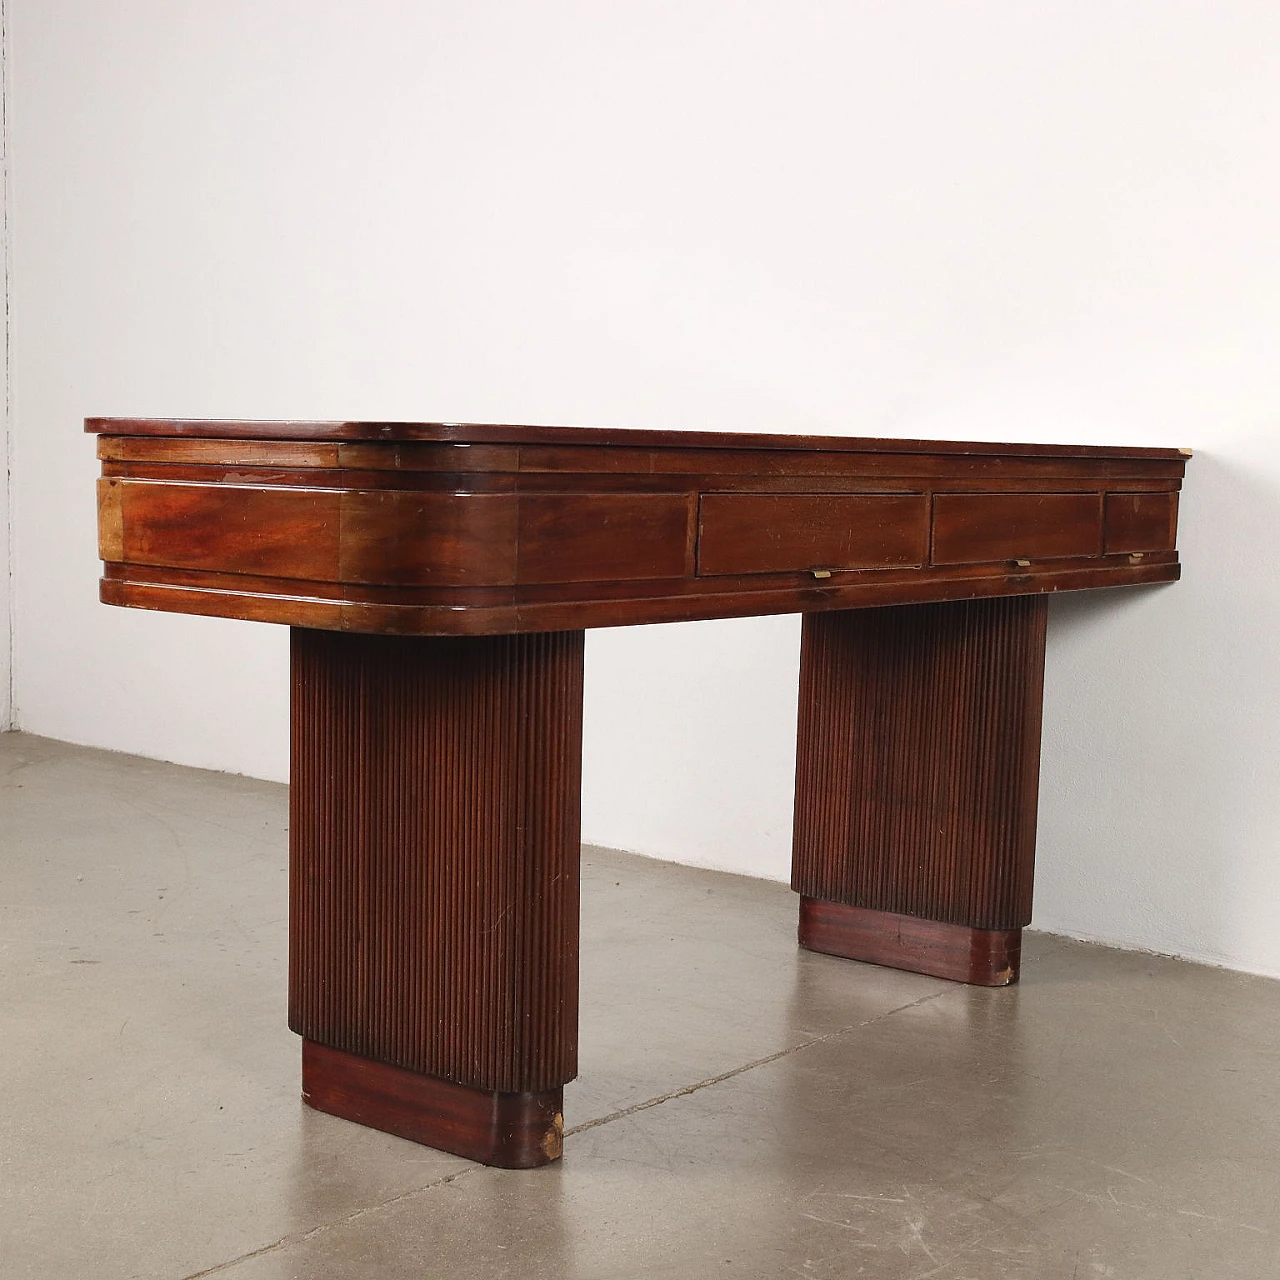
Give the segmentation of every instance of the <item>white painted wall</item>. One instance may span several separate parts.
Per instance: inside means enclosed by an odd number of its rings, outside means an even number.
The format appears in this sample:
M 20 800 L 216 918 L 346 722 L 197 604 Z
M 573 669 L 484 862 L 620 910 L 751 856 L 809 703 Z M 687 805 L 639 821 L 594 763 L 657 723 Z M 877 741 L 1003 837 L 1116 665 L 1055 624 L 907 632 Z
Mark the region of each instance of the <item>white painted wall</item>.
M 613 0 L 424 4 L 417 0 L 12 0 L 18 717 L 33 732 L 275 778 L 285 777 L 285 635 L 279 628 L 106 609 L 95 604 L 91 442 L 78 433 L 85 414 L 399 417 L 1196 446 L 1183 522 L 1184 584 L 1056 601 L 1052 619 L 1037 924 L 1280 975 L 1280 588 L 1274 527 L 1280 504 L 1280 147 L 1280 8 L 1268 0 L 966 0 Z M 787 874 L 797 622 L 787 618 L 592 633 L 589 646 L 585 835 L 596 842 L 772 877 Z

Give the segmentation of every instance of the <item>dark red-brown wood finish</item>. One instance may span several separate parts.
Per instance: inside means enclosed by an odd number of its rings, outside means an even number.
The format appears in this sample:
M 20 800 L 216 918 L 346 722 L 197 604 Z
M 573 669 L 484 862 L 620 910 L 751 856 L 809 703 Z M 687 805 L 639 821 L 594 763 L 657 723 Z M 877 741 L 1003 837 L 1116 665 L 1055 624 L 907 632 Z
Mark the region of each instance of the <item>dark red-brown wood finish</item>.
M 532 1168 L 560 1158 L 563 1148 L 563 1088 L 538 1092 L 505 1092 L 478 1089 L 338 1050 L 305 1038 L 302 1043 L 302 1097 L 314 1109 L 493 1166 L 507 1168 Z
M 343 420 L 246 420 L 104 417 L 87 417 L 84 428 L 91 433 L 142 437 L 330 441 L 362 441 L 587 445 L 627 447 L 803 450 L 813 452 L 907 452 L 961 455 L 976 452 L 1007 455 L 1165 458 L 1191 455 L 1189 450 L 1145 447 L 963 442 L 845 436 L 810 436 L 797 434 L 685 431 L 545 425 Z
M 407 634 L 477 634 L 540 631 L 1033 593 L 1173 580 L 1179 574 L 1173 534 L 1185 455 L 1173 450 L 1028 446 L 421 424 L 250 424 L 92 419 L 104 468 L 100 491 L 102 598 L 109 603 L 275 622 L 312 628 Z
M 805 900 L 847 905 L 858 912 L 802 912 L 800 941 L 813 949 L 956 978 L 956 964 L 943 950 L 936 967 L 926 968 L 918 933 L 902 929 L 903 916 L 947 927 L 953 940 L 972 931 L 1016 935 L 1031 919 L 1043 677 L 1047 608 L 1043 595 L 806 615 L 802 638 L 792 885 Z M 1017 979 L 1016 953 L 1012 964 L 995 970 L 1005 984 Z
M 803 896 L 800 900 L 798 942 L 809 950 L 974 985 L 1003 987 L 1018 981 L 1021 950 L 1021 929 L 983 930 L 897 913 L 879 911 Z
M 562 1087 L 577 1070 L 578 814 L 584 628 L 784 612 L 804 612 L 793 877 L 801 898 L 800 943 L 814 950 L 987 986 L 1017 980 L 1021 929 L 1030 919 L 1047 594 L 1058 591 L 1176 580 L 1177 504 L 1186 451 L 419 423 L 89 419 L 103 464 L 98 510 L 107 603 L 282 623 L 292 626 L 291 1025 L 303 1038 L 304 1098 L 316 1108 L 491 1164 L 525 1168 L 560 1156 Z
M 446 1126 L 420 1115 L 411 1134 L 402 1120 L 393 1131 L 500 1165 L 509 1157 L 501 1143 L 480 1157 L 496 1140 L 483 1126 L 494 1116 L 557 1114 L 561 1086 L 576 1075 L 579 911 L 579 813 L 584 632 L 465 638 L 350 635 L 294 628 L 292 634 L 290 1026 L 308 1042 L 344 1052 L 344 1060 L 314 1056 L 317 1080 L 332 1080 L 335 1063 L 363 1059 L 437 1080 L 433 1098 L 454 1097 Z M 340 1093 L 318 1086 L 307 1093 L 312 1105 L 354 1118 L 386 1114 L 388 1084 L 403 1076 L 345 1071 Z M 531 1146 L 520 1144 L 510 1159 L 553 1158 L 544 1134 Z M 373 1090 L 352 1115 L 365 1083 Z

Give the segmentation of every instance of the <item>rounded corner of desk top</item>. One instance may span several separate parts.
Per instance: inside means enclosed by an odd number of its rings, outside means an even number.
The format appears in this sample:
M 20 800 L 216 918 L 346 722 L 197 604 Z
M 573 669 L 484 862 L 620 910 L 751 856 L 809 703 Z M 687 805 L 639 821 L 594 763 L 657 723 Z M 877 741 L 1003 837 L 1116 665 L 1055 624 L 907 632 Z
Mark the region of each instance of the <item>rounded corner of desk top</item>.
M 442 635 L 554 630 L 1082 589 L 1176 579 L 1177 500 L 1186 456 L 1178 450 L 1002 445 L 444 424 L 218 422 L 89 418 L 102 464 L 98 502 L 104 600 L 114 604 L 341 630 Z

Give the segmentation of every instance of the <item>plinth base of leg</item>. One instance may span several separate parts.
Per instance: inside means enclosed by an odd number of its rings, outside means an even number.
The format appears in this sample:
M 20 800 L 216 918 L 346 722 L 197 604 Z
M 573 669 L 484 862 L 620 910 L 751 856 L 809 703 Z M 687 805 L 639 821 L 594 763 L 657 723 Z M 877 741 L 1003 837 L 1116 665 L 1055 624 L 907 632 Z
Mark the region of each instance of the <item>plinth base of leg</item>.
M 814 951 L 975 985 L 1004 986 L 1016 982 L 1019 976 L 1021 929 L 983 930 L 801 896 L 798 937 L 801 946 Z
M 303 1101 L 315 1109 L 494 1167 L 529 1168 L 549 1163 L 561 1156 L 563 1143 L 562 1088 L 540 1092 L 489 1092 L 367 1059 L 304 1039 L 302 1055 Z

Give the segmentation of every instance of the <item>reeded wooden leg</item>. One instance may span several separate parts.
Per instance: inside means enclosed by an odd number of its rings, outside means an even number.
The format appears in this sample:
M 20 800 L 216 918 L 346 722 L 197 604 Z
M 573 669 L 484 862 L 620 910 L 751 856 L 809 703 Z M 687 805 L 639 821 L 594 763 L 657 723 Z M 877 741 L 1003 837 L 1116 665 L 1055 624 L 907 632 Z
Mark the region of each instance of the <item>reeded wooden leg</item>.
M 1028 596 L 810 614 L 804 616 L 792 886 L 802 895 L 799 940 L 810 949 L 975 984 L 1004 985 L 1018 980 L 1021 929 L 1031 919 L 1046 611 L 1044 596 Z
M 519 1168 L 545 1163 L 561 1155 L 561 1087 L 576 1074 L 577 1034 L 580 792 L 583 632 L 464 638 L 387 637 L 292 629 L 290 1027 L 304 1037 L 303 1097 L 313 1107 L 488 1164 Z

